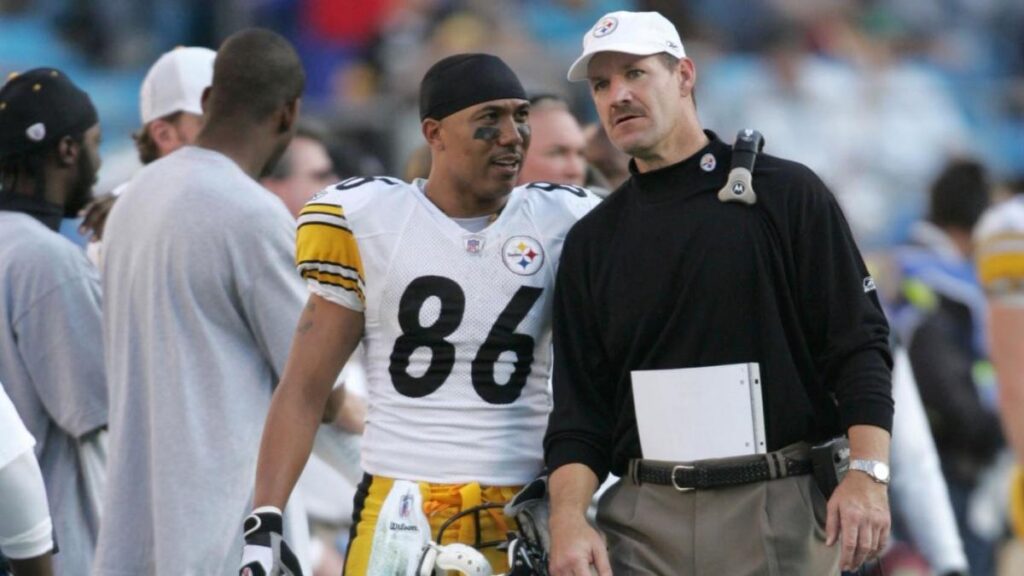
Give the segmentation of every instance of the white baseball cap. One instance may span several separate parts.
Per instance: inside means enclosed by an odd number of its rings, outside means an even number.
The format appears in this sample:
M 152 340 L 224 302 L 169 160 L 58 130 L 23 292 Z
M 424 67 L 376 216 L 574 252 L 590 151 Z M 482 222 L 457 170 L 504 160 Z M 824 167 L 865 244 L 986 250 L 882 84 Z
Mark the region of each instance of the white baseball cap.
M 181 111 L 202 115 L 201 99 L 203 92 L 212 82 L 215 51 L 200 47 L 180 47 L 163 54 L 149 70 L 145 77 L 140 90 L 140 112 L 143 125 L 173 113 Z
M 642 12 L 616 11 L 604 15 L 583 37 L 583 53 L 571 66 L 567 76 L 569 81 L 581 81 L 587 79 L 587 69 L 590 59 L 598 52 L 619 52 L 636 55 L 646 56 L 665 52 L 677 58 L 685 58 L 685 52 L 679 35 L 674 25 L 658 12 Z

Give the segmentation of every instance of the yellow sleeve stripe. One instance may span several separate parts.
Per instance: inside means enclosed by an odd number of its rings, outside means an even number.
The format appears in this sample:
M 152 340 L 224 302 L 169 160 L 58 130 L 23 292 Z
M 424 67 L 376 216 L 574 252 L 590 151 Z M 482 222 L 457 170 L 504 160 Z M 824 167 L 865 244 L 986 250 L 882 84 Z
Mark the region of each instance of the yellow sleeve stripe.
M 300 216 L 309 213 L 321 213 L 328 214 L 340 217 L 344 217 L 344 212 L 341 206 L 333 204 L 323 203 L 307 203 L 300 213 Z
M 982 285 L 987 286 L 994 282 L 1002 280 L 1012 280 L 1019 281 L 1024 280 L 1024 252 L 1006 252 L 982 255 L 978 261 L 978 275 Z
M 333 265 L 355 271 L 360 279 L 365 279 L 365 273 L 358 246 L 354 236 L 348 228 L 342 228 L 321 223 L 312 223 L 298 227 L 296 242 L 296 263 L 300 268 L 305 264 L 319 262 Z

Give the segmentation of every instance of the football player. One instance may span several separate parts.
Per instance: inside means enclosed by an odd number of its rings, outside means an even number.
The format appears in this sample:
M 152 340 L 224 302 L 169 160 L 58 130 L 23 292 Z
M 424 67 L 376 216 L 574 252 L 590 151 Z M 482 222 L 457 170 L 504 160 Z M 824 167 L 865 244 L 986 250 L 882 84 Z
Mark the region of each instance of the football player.
M 1004 428 L 1008 439 L 1016 454 L 1018 463 L 1011 486 L 1011 518 L 1018 537 L 1024 541 L 1024 416 L 1024 299 L 1024 194 L 1018 194 L 991 208 L 976 227 L 975 236 L 979 280 L 986 291 L 989 305 L 989 339 L 1000 390 L 1000 407 Z
M 512 523 L 497 507 L 462 517 L 437 534 L 450 517 L 481 504 L 503 504 L 542 470 L 542 439 L 550 406 L 551 296 L 562 243 L 569 228 L 599 200 L 588 191 L 572 186 L 538 183 L 514 187 L 530 140 L 528 97 L 514 73 L 496 56 L 463 53 L 438 61 L 421 82 L 420 109 L 422 132 L 433 153 L 429 178 L 408 183 L 390 177 L 352 178 L 320 192 L 301 211 L 297 236 L 297 265 L 312 292 L 295 334 L 290 357 L 270 409 L 260 449 L 253 514 L 246 521 L 247 545 L 242 572 L 289 573 L 287 545 L 279 538 L 279 515 L 306 461 L 325 401 L 340 368 L 361 339 L 368 352 L 369 406 L 361 461 L 367 473 L 356 495 L 354 526 L 346 562 L 346 575 L 414 574 L 423 546 L 432 539 L 481 546 L 503 540 Z M 492 548 L 484 551 L 495 572 L 507 570 L 504 554 Z

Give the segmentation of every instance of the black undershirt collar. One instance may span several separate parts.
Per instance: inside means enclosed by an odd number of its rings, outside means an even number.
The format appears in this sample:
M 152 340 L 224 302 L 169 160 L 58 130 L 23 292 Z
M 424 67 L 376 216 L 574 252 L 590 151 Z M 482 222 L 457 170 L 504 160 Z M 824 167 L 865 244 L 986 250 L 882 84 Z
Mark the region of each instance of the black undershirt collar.
M 685 198 L 710 190 L 717 191 L 726 182 L 731 160 L 731 148 L 719 139 L 715 133 L 709 130 L 704 130 L 705 135 L 709 138 L 709 143 L 691 156 L 675 164 L 651 171 L 639 173 L 634 160 L 630 160 L 629 167 L 631 175 L 629 185 L 638 192 L 638 200 L 642 203 L 654 203 Z M 706 157 L 709 153 L 713 159 L 713 164 Z M 713 166 L 710 171 L 704 169 Z
M 28 215 L 36 219 L 54 232 L 58 233 L 64 213 L 63 207 L 39 199 L 11 193 L 0 194 L 0 211 L 20 212 Z

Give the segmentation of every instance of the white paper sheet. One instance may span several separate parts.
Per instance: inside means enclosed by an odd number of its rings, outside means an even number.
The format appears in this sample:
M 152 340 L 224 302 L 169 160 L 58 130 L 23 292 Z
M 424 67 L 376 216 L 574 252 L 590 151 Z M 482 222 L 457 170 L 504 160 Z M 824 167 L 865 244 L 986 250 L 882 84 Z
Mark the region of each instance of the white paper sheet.
M 730 365 L 664 370 L 632 371 L 632 386 L 643 458 L 681 462 L 766 453 L 760 373 L 757 362 Z

